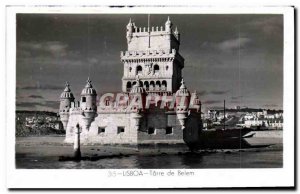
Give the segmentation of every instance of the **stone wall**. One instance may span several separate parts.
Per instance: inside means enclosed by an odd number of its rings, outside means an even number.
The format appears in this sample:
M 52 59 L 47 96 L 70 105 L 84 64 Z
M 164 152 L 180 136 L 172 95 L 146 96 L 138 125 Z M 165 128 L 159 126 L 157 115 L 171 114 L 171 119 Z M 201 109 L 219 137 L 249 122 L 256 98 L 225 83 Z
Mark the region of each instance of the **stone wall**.
M 138 136 L 138 143 L 140 144 L 155 143 L 183 143 L 183 137 L 181 127 L 178 120 L 177 121 L 176 115 L 173 111 L 173 113 L 167 113 L 163 110 L 159 110 L 158 109 L 148 113 L 143 121 L 143 125 L 141 130 L 139 131 Z M 151 133 L 151 128 L 154 129 L 154 133 Z
M 65 142 L 68 143 L 73 143 L 74 139 L 74 136 L 76 128 L 77 123 L 81 126 L 85 125 L 84 124 L 82 119 L 82 115 L 78 113 L 76 113 L 72 112 L 74 113 L 70 114 L 66 129 L 66 135 Z
M 183 132 L 183 138 L 186 143 L 190 143 L 192 144 L 196 142 L 197 142 L 199 136 L 199 132 L 202 128 L 202 122 L 201 124 L 200 114 L 196 113 L 190 113 L 186 122 L 186 126 Z
M 134 127 L 134 125 L 131 121 L 129 113 L 121 113 L 115 112 L 117 113 L 98 113 L 98 117 L 95 120 L 91 125 L 89 133 L 89 141 L 92 142 L 106 144 L 120 144 L 124 143 L 129 144 L 136 144 L 137 142 L 137 131 Z
M 158 109 L 153 109 L 149 112 L 144 112 L 139 130 L 135 125 L 135 122 L 131 117 L 130 113 L 124 112 L 104 112 L 98 113 L 97 117 L 91 122 L 89 129 L 84 127 L 85 122 L 83 122 L 84 118 L 82 114 L 76 114 L 74 113 L 70 115 L 68 124 L 67 126 L 65 142 L 69 143 L 73 143 L 74 137 L 74 133 L 78 122 L 81 127 L 81 142 L 84 143 L 117 144 L 142 144 L 165 143 L 169 144 L 180 143 L 184 143 L 183 131 L 175 112 L 169 112 L 156 108 Z M 199 119 L 194 115 L 190 115 L 190 117 L 187 121 L 186 133 L 190 134 L 185 136 L 185 141 L 193 141 L 197 136 L 199 128 Z

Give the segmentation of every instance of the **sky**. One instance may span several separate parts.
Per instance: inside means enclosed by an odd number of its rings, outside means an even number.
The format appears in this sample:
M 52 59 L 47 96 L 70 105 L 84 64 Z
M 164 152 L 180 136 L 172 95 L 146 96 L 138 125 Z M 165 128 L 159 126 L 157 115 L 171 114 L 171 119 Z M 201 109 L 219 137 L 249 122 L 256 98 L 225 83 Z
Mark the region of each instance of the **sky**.
M 150 14 L 150 26 L 164 26 L 168 16 L 181 35 L 180 53 L 185 59 L 185 66 L 182 72 L 187 88 L 191 91 L 197 91 L 203 104 L 204 109 L 223 106 L 223 100 L 226 100 L 226 107 L 245 106 L 253 108 L 278 109 L 283 109 L 283 16 L 272 14 L 268 15 L 254 14 L 250 15 L 190 14 L 167 15 L 161 14 Z M 75 98 L 79 101 L 80 94 L 89 76 L 92 83 L 98 94 L 121 91 L 123 65 L 120 60 L 120 51 L 127 51 L 126 26 L 130 18 L 135 22 L 138 27 L 146 27 L 148 14 L 17 14 L 17 44 L 16 73 L 17 77 L 16 84 L 16 110 L 38 110 L 58 112 L 59 104 L 59 97 L 68 81 Z

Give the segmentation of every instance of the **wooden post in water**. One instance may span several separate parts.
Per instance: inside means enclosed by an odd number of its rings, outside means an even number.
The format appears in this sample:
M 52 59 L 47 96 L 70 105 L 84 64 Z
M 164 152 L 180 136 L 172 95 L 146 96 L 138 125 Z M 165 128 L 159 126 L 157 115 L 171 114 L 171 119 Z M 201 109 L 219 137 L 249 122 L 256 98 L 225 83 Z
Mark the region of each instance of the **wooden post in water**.
M 76 160 L 80 160 L 81 158 L 80 143 L 80 128 L 78 123 L 77 122 L 76 129 L 74 137 L 74 157 Z

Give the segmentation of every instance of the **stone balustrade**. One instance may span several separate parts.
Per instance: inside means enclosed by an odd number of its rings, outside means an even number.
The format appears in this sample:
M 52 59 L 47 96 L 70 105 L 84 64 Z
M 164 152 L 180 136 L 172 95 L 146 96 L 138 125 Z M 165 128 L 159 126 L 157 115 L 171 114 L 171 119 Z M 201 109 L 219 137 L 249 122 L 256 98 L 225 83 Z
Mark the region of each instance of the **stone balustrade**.
M 151 56 L 157 56 L 168 55 L 173 56 L 177 53 L 175 49 L 173 49 L 169 51 L 163 50 L 155 50 L 139 51 L 121 51 L 121 57 L 134 57 Z

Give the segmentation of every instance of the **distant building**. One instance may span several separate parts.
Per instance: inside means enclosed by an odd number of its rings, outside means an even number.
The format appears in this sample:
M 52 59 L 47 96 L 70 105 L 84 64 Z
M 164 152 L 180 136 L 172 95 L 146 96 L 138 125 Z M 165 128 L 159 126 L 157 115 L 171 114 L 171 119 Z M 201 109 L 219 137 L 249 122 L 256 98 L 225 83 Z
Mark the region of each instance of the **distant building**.
M 265 117 L 263 118 L 270 119 L 275 119 L 275 115 L 273 114 L 267 114 L 263 116 Z
M 269 126 L 276 129 L 283 129 L 283 119 L 281 118 L 279 119 L 270 119 L 269 122 Z
M 248 113 L 244 116 L 244 120 L 252 120 L 256 118 L 257 118 L 255 114 L 253 113 Z
M 258 118 L 264 115 L 264 112 L 263 111 L 259 111 L 257 112 L 256 113 L 256 117 Z
M 244 126 L 247 127 L 252 127 L 263 126 L 267 127 L 269 126 L 268 121 L 269 120 L 258 118 L 254 118 L 256 119 L 245 120 L 244 122 Z

